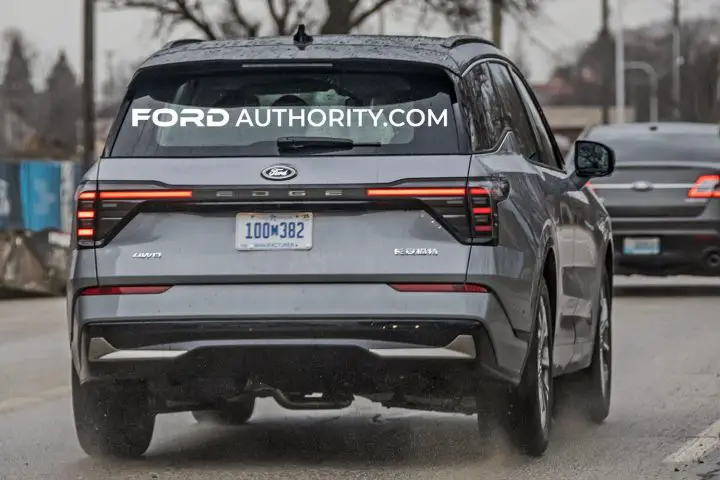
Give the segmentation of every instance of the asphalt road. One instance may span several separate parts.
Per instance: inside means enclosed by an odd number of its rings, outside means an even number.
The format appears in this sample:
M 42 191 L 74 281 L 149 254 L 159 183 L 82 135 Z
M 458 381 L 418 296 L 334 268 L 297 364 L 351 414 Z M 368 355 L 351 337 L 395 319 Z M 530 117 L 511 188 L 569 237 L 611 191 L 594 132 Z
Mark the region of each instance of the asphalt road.
M 391 410 L 360 401 L 342 412 L 296 413 L 284 411 L 271 401 L 264 401 L 249 426 L 236 429 L 214 428 L 196 425 L 188 413 L 161 416 L 152 446 L 145 459 L 129 462 L 104 462 L 87 459 L 77 445 L 71 419 L 64 308 L 62 299 L 35 299 L 0 301 L 0 480 L 61 479 L 181 479 L 280 478 L 454 479 L 619 480 L 660 479 L 720 479 L 720 281 L 700 283 L 676 278 L 658 282 L 641 279 L 618 279 L 619 287 L 614 310 L 615 375 L 612 411 L 605 425 L 592 428 L 568 413 L 557 420 L 549 452 L 541 459 L 527 459 L 504 449 L 490 457 L 480 456 L 475 420 L 471 417 Z

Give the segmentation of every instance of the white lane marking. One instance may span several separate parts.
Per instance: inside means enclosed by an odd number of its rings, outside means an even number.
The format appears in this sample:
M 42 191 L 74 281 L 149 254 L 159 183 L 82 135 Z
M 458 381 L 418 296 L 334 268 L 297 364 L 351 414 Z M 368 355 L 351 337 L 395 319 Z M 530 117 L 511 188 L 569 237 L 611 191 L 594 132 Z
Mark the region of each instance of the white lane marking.
M 720 446 L 720 420 L 718 420 L 691 440 L 684 445 L 679 450 L 665 458 L 664 463 L 689 463 L 698 460 L 708 453 Z
M 67 395 L 70 391 L 69 386 L 62 386 L 40 392 L 35 395 L 11 398 L 5 400 L 0 402 L 0 414 L 8 413 L 14 410 L 26 408 L 42 403 L 49 400 Z

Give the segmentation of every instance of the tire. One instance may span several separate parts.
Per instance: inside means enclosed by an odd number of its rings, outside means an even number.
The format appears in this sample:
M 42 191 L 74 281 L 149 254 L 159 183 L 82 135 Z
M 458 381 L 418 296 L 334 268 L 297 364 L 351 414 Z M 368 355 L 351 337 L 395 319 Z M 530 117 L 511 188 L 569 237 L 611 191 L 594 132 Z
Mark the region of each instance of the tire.
M 156 416 L 149 411 L 147 393 L 141 385 L 135 384 L 115 385 L 107 383 L 92 383 L 80 384 L 78 376 L 73 366 L 71 382 L 73 411 L 77 437 L 80 445 L 86 454 L 92 457 L 105 457 L 134 458 L 142 456 L 148 449 L 153 435 Z
M 596 330 L 591 365 L 582 373 L 584 382 L 583 388 L 579 392 L 583 397 L 583 408 L 588 419 L 597 424 L 602 424 L 609 415 L 612 385 L 612 319 L 610 282 L 606 270 L 603 271 L 601 286 L 598 296 L 598 306 L 596 316 Z
M 230 404 L 226 404 L 215 410 L 195 411 L 191 412 L 198 423 L 207 423 L 230 426 L 237 426 L 246 424 L 253 415 L 255 404 L 255 398 L 252 397 L 248 399 L 240 401 L 236 401 Z
M 539 288 L 538 300 L 534 311 L 535 317 L 528 357 L 519 387 L 511 390 L 508 396 L 508 407 L 502 422 L 507 430 L 511 441 L 521 452 L 534 457 L 541 457 L 547 450 L 553 417 L 554 383 L 552 367 L 553 363 L 553 330 L 554 324 L 551 304 L 546 282 L 542 278 Z

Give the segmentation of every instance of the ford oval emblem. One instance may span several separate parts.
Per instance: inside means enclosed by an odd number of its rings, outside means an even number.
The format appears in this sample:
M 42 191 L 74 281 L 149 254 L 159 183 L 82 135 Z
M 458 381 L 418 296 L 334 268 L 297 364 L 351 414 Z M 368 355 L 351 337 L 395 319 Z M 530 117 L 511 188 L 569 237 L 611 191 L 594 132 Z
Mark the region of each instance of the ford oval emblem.
M 261 170 L 261 176 L 266 179 L 273 181 L 279 181 L 288 180 L 296 177 L 298 173 L 296 169 L 288 165 L 274 165 Z
M 649 191 L 653 189 L 653 185 L 649 182 L 643 181 L 638 181 L 633 183 L 631 188 L 636 191 Z

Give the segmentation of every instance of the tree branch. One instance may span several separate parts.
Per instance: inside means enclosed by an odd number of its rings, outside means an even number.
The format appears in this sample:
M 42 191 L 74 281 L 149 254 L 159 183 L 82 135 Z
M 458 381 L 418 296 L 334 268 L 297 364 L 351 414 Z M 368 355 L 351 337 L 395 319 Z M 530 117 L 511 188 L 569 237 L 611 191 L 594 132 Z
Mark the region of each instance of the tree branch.
M 270 16 L 275 25 L 277 35 L 283 35 L 288 33 L 288 20 L 291 14 L 296 9 L 296 4 L 294 0 L 282 0 L 282 7 L 280 11 L 276 6 L 275 0 L 266 0 Z
M 251 37 L 259 35 L 264 24 L 271 26 L 274 34 L 286 35 L 300 23 L 305 23 L 309 26 L 321 24 L 320 31 L 324 33 L 341 34 L 348 33 L 387 7 L 406 5 L 415 12 L 420 8 L 422 21 L 426 11 L 443 17 L 453 29 L 467 31 L 482 19 L 485 0 L 323 0 L 329 12 L 327 18 L 323 19 L 307 14 L 315 0 L 264 0 L 269 14 L 257 21 L 249 16 L 245 4 L 241 4 L 241 0 L 95 0 L 114 9 L 138 9 L 153 12 L 157 15 L 157 35 L 163 30 L 171 30 L 180 24 L 191 24 L 208 39 L 217 39 L 225 37 Z M 533 12 L 544 0 L 505 0 L 507 12 L 529 11 Z M 221 5 L 225 10 L 215 17 L 215 10 L 210 11 L 210 5 Z M 370 5 L 364 9 L 365 2 Z
M 201 1 L 197 0 L 193 3 L 194 10 L 188 5 L 187 0 L 107 0 L 103 3 L 114 9 L 136 9 L 152 11 L 158 16 L 158 28 L 161 28 L 165 21 L 171 27 L 183 22 L 188 22 L 192 24 L 204 34 L 207 39 L 217 39 L 217 35 L 214 31 L 210 22 L 205 16 Z
M 227 0 L 227 9 L 232 16 L 234 21 L 244 29 L 249 37 L 256 36 L 259 31 L 261 25 L 257 22 L 251 22 L 240 10 L 239 0 Z M 268 0 L 268 4 L 272 2 L 272 0 Z
M 395 1 L 396 0 L 377 0 L 375 4 L 371 7 L 365 11 L 358 14 L 351 18 L 350 25 L 354 28 L 360 25 L 365 22 L 368 18 L 376 14 L 380 11 L 386 6 Z M 355 11 L 359 4 L 359 0 L 353 0 L 351 5 L 353 6 L 351 11 Z

